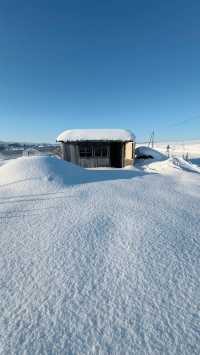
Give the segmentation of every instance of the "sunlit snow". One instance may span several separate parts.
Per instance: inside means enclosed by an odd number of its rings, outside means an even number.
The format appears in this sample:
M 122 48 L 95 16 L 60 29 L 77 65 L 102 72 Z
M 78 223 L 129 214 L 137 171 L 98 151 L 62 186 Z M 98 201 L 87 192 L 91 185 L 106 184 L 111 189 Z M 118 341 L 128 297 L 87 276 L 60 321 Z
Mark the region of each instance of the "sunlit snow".
M 126 169 L 85 170 L 56 158 L 40 156 L 13 160 L 0 167 L 0 268 L 1 272 L 0 289 L 1 308 L 0 319 L 0 350 L 2 354 L 200 354 L 200 313 L 199 309 L 200 295 L 200 175 L 197 168 L 190 164 L 190 169 L 185 168 L 185 162 L 179 159 L 178 163 L 172 159 L 152 162 L 134 168 Z

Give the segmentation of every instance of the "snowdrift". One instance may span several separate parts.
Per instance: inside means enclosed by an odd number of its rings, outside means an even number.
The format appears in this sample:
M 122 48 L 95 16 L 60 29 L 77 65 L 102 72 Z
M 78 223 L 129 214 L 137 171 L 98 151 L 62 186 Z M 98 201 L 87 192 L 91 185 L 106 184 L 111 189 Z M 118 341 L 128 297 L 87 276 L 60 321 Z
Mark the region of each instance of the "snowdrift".
M 144 175 L 144 173 L 133 167 L 130 169 L 85 169 L 81 167 L 57 158 L 48 156 L 32 156 L 30 157 L 22 157 L 11 161 L 0 167 L 0 187 L 7 186 L 11 187 L 17 184 L 18 190 L 22 190 L 26 187 L 27 190 L 31 189 L 32 190 L 42 191 L 43 189 L 47 189 L 51 186 L 55 189 L 61 189 L 67 186 L 101 181 L 126 179 L 130 179 L 134 177 Z
M 196 165 L 189 162 L 188 162 L 182 158 L 178 157 L 173 157 L 168 160 L 174 165 L 177 166 L 183 170 L 189 171 L 192 172 L 200 173 L 200 168 Z
M 16 182 L 26 182 L 32 180 L 39 180 L 45 182 L 49 182 L 54 183 L 60 185 L 64 184 L 64 185 L 84 182 L 87 176 L 87 171 L 84 169 L 71 163 L 62 160 L 55 157 L 43 156 L 33 156 L 31 157 L 24 157 L 20 158 L 10 161 L 6 164 L 0 167 L 0 185 L 4 184 L 8 184 Z
M 164 160 L 168 158 L 163 154 L 154 149 L 144 146 L 138 146 L 135 151 L 137 159 L 149 159 Z
M 176 172 L 181 174 L 185 171 L 193 173 L 200 173 L 200 167 L 190 162 L 188 162 L 182 158 L 178 157 L 172 157 L 167 159 L 158 161 L 159 160 L 150 160 L 149 159 L 150 163 L 144 165 L 145 167 L 145 171 L 155 171 L 159 173 L 160 174 L 169 175 L 173 176 Z

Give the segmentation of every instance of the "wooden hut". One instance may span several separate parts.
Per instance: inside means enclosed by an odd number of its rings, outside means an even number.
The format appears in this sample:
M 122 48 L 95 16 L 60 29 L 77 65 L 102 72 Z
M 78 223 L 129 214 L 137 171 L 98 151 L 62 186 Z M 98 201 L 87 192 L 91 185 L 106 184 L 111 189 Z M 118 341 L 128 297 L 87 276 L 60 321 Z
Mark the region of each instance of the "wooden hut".
M 134 164 L 135 150 L 135 136 L 131 131 L 119 129 L 91 129 L 87 130 L 81 129 L 83 130 L 69 130 L 65 131 L 58 136 L 57 141 L 61 143 L 62 157 L 65 160 L 86 168 L 105 167 L 111 167 L 120 168 Z

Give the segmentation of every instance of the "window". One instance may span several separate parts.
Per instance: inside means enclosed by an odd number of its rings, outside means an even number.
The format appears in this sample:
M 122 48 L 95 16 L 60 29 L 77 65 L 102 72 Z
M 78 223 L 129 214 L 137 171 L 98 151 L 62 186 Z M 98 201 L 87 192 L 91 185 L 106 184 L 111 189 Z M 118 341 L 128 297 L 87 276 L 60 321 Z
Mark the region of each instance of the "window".
M 94 148 L 94 156 L 97 157 L 101 157 L 101 147 L 99 146 L 95 147 Z
M 108 155 L 108 151 L 107 147 L 102 147 L 102 157 L 107 157 Z
M 105 158 L 109 156 L 108 151 L 109 153 L 108 146 L 101 144 L 80 144 L 79 147 L 79 154 L 80 158 Z
M 94 149 L 94 156 L 97 157 L 107 157 L 108 155 L 108 150 L 107 146 L 99 145 L 95 146 L 94 145 L 93 151 Z
M 80 145 L 79 148 L 79 153 L 80 157 L 85 158 L 92 157 L 92 147 L 88 145 Z

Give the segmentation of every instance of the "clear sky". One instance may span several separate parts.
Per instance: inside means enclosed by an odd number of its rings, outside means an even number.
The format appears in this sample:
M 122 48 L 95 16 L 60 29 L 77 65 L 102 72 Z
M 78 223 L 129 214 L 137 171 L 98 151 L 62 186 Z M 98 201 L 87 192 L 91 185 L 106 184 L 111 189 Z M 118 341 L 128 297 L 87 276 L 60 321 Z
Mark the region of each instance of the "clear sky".
M 171 0 L 167 1 L 157 0 L 119 0 L 59 0 L 22 0 L 1 0 L 0 5 L 0 140 L 39 141 L 54 142 L 56 137 L 62 130 L 70 128 L 131 128 L 139 140 L 147 139 L 154 127 L 157 139 L 200 139 L 200 100 L 200 1 Z M 177 123 L 195 117 L 181 125 Z

